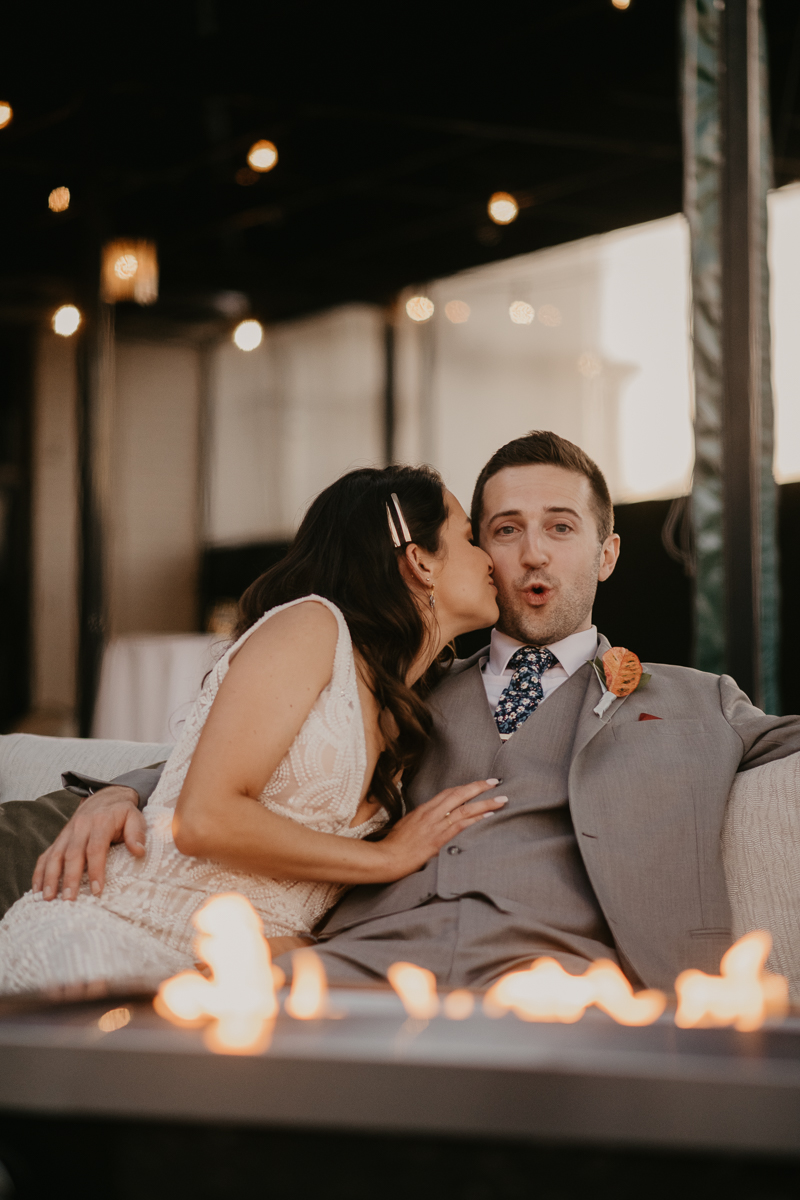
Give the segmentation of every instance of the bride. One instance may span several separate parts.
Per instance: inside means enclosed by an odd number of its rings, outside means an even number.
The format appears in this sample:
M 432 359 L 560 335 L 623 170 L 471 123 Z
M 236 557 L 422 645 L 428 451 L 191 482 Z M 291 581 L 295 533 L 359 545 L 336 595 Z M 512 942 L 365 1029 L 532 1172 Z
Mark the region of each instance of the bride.
M 211 671 L 145 812 L 148 829 L 145 856 L 135 859 L 122 844 L 111 849 L 103 894 L 85 878 L 74 901 L 27 892 L 0 921 L 0 994 L 108 981 L 159 980 L 194 963 L 192 916 L 211 894 L 235 890 L 252 901 L 276 954 L 304 943 L 318 921 L 350 884 L 392 882 L 420 868 L 456 834 L 502 807 L 504 797 L 476 798 L 498 783 L 484 780 L 448 790 L 404 816 L 400 780 L 414 771 L 432 724 L 423 697 L 445 670 L 449 643 L 456 635 L 493 624 L 498 617 L 490 558 L 472 542 L 469 521 L 461 506 L 430 468 L 393 467 L 352 471 L 321 493 L 311 506 L 285 559 L 244 592 L 236 640 Z

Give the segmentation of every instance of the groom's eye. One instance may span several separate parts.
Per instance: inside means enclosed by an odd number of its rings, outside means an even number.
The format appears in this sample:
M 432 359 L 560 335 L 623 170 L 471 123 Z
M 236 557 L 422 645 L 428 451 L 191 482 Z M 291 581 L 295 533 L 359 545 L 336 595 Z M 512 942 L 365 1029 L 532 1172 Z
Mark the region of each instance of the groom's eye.
M 554 528 L 557 533 L 566 533 L 570 531 L 571 527 L 569 525 L 562 523 L 556 524 Z

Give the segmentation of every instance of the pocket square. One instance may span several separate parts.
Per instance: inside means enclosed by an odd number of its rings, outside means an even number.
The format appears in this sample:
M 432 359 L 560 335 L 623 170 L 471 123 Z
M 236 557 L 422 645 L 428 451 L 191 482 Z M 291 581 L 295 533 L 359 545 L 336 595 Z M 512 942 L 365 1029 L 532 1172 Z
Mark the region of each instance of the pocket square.
M 638 717 L 638 721 L 661 720 L 663 718 L 647 713 L 642 712 Z

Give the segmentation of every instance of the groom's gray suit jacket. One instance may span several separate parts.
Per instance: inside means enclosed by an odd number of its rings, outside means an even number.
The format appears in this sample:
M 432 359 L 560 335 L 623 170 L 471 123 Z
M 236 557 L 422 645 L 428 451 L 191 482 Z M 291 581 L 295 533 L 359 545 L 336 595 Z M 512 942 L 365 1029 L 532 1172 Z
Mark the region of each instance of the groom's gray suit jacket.
M 431 900 L 482 894 L 501 912 L 512 914 L 517 936 L 528 920 L 533 948 L 541 927 L 542 841 L 532 842 L 532 831 L 541 814 L 543 793 L 550 792 L 549 806 L 569 816 L 585 870 L 622 962 L 648 986 L 671 987 L 678 972 L 692 965 L 716 974 L 720 958 L 731 942 L 730 913 L 723 870 L 720 839 L 726 803 L 736 773 L 800 750 L 800 717 L 769 717 L 754 707 L 731 679 L 670 665 L 648 664 L 650 684 L 625 699 L 616 699 L 601 718 L 592 711 L 602 695 L 594 670 L 587 663 L 556 691 L 506 743 L 501 740 L 488 705 L 477 662 L 486 650 L 456 665 L 432 697 L 435 733 L 406 800 L 412 808 L 446 787 L 497 776 L 509 802 L 501 812 L 463 832 L 425 868 L 391 885 L 357 887 L 344 898 L 324 927 L 323 938 L 334 950 L 336 935 L 392 913 L 395 927 Z M 601 638 L 600 655 L 610 646 Z M 643 713 L 660 719 L 639 720 Z

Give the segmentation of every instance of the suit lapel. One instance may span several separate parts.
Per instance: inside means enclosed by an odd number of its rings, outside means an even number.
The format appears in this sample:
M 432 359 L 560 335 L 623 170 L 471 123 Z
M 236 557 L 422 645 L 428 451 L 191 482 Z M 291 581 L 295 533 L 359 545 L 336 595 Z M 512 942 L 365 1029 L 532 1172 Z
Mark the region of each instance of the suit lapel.
M 598 717 L 594 710 L 603 695 L 603 691 L 593 667 L 588 663 L 579 670 L 587 673 L 587 682 L 582 706 L 577 725 L 572 754 L 573 762 L 599 731 L 605 727 L 628 697 L 617 697 L 602 716 Z M 601 658 L 610 647 L 608 640 L 601 634 L 597 655 Z

